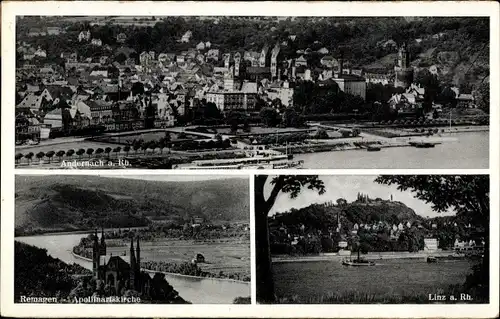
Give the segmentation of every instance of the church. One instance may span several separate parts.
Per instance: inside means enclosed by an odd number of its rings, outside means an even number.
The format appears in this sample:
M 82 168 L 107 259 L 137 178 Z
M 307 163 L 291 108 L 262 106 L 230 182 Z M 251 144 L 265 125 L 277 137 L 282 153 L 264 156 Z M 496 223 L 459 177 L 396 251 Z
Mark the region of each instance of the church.
M 93 269 L 93 276 L 98 284 L 102 284 L 112 290 L 114 295 L 121 295 L 123 290 L 134 290 L 138 292 L 142 295 L 150 295 L 151 283 L 152 279 L 147 273 L 141 272 L 140 265 L 140 248 L 139 237 L 136 241 L 136 251 L 134 248 L 134 237 L 131 238 L 130 247 L 130 251 L 128 259 L 124 256 L 108 256 L 105 241 L 104 231 L 102 231 L 100 243 L 98 237 L 97 230 L 95 230 L 94 240 L 92 252 Z

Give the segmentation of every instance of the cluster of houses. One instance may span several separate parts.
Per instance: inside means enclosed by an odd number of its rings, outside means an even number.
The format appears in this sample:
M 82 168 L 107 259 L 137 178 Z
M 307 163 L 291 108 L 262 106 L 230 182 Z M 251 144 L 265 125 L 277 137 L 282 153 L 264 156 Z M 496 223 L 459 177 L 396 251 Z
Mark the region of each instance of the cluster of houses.
M 406 93 L 394 95 L 389 102 L 393 108 L 412 108 L 424 98 L 425 90 L 408 81 L 412 71 L 409 65 L 409 56 L 404 45 L 398 52 L 398 62 L 392 75 L 364 73 L 362 69 L 352 69 L 348 61 L 333 56 L 327 48 L 297 50 L 295 59 L 284 55 L 284 48 L 297 38 L 292 34 L 285 41 L 265 46 L 259 51 L 245 50 L 223 52 L 209 41 L 193 42 L 191 31 L 187 31 L 176 41 L 193 46 L 181 52 L 159 52 L 149 51 L 137 52 L 132 48 L 126 46 L 127 35 L 120 33 L 116 36 L 117 48 L 110 48 L 88 30 L 82 30 L 75 40 L 90 46 L 103 46 L 109 53 L 91 57 L 79 56 L 77 52 L 55 52 L 64 62 L 64 67 L 44 60 L 49 54 L 39 47 L 35 48 L 25 41 L 17 43 L 17 52 L 22 61 L 16 69 L 17 92 L 18 138 L 37 138 L 37 132 L 45 130 L 65 130 L 93 125 L 103 125 L 108 130 L 122 130 L 155 127 L 174 126 L 178 117 L 186 116 L 189 110 L 213 102 L 223 114 L 235 111 L 247 113 L 256 112 L 258 99 L 269 104 L 278 99 L 284 107 L 293 106 L 294 84 L 300 80 L 312 81 L 321 86 L 330 83 L 336 83 L 341 91 L 366 99 L 367 83 L 397 84 L 406 88 Z M 311 65 L 312 54 L 320 56 L 319 65 Z M 470 96 L 457 93 L 457 99 L 467 101 Z M 45 34 L 31 30 L 28 35 L 41 37 Z M 65 31 L 59 28 L 50 30 L 51 36 Z M 144 123 L 147 115 L 154 118 L 149 126 Z M 40 134 L 37 139 L 44 138 L 48 134 Z

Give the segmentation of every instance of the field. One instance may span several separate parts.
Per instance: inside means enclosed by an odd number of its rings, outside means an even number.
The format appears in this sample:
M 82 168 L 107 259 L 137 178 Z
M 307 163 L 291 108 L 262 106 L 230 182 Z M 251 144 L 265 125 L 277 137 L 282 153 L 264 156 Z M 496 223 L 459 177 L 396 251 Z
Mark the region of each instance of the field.
M 469 261 L 452 261 L 433 264 L 429 264 L 422 260 L 385 260 L 377 261 L 375 267 L 345 267 L 341 265 L 340 261 L 298 262 L 272 264 L 275 278 L 276 293 L 279 298 L 297 298 L 306 302 L 311 299 L 320 300 L 326 296 L 335 296 L 336 302 L 343 303 L 348 303 L 350 297 L 362 294 L 378 300 L 386 298 L 392 300 L 407 296 L 426 296 L 431 293 L 437 293 L 441 290 L 447 290 L 450 285 L 463 284 L 467 275 L 470 271 L 471 265 Z M 342 300 L 342 296 L 346 296 L 346 300 Z
M 218 274 L 221 270 L 225 273 L 238 273 L 250 276 L 250 242 L 247 240 L 230 238 L 232 239 L 222 239 L 215 242 L 205 242 L 189 240 L 166 240 L 151 242 L 141 242 L 141 259 L 145 261 L 163 261 L 171 263 L 177 263 L 190 262 L 198 252 L 205 257 L 206 263 L 200 263 L 199 265 L 202 270 Z M 122 255 L 129 252 L 129 242 L 120 244 L 124 246 L 113 247 L 108 244 L 108 254 L 118 255 Z

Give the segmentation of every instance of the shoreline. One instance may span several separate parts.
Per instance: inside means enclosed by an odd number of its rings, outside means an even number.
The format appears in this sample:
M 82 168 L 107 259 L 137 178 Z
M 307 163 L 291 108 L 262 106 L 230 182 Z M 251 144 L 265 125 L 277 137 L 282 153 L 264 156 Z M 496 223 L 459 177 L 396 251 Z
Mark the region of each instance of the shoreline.
M 457 255 L 454 251 L 437 251 L 433 252 L 419 252 L 415 253 L 395 252 L 375 253 L 363 255 L 361 257 L 367 260 L 384 260 L 407 259 L 425 259 L 429 256 L 431 256 L 439 258 L 453 256 L 458 257 L 462 257 L 461 255 Z M 272 263 L 282 263 L 305 262 L 332 261 L 338 262 L 345 258 L 352 258 L 353 255 L 346 255 L 330 254 L 326 255 L 321 255 L 313 256 L 309 256 L 291 257 L 293 256 L 282 257 L 282 255 L 278 256 L 271 256 Z
M 186 275 L 177 273 L 166 272 L 154 270 L 143 268 L 141 268 L 141 270 L 149 273 L 153 273 L 153 274 L 157 272 L 168 275 L 186 278 L 201 279 L 207 279 L 216 280 L 221 281 L 219 280 L 239 283 L 243 283 L 248 285 L 251 283 L 250 282 L 232 279 L 230 278 L 205 277 L 199 276 Z M 72 251 L 71 252 L 72 256 L 78 259 L 80 259 L 91 263 L 93 261 L 90 259 L 77 254 Z

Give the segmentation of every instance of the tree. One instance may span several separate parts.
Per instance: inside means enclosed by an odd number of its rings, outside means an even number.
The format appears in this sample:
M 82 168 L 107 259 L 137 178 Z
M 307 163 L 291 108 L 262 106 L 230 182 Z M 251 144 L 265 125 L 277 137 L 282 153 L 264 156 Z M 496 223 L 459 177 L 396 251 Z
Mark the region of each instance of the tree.
M 132 94 L 134 96 L 144 94 L 144 84 L 141 82 L 134 82 L 131 88 Z
M 106 147 L 104 151 L 107 155 L 108 160 L 109 159 L 110 151 L 111 153 L 112 149 L 111 147 Z
M 127 59 L 126 55 L 122 52 L 120 53 L 119 54 L 115 56 L 115 61 L 119 63 L 119 64 L 123 64 Z
M 489 114 L 490 110 L 490 94 L 489 83 L 487 82 L 483 82 L 475 92 L 474 95 L 476 102 L 477 107 L 482 110 L 488 114 Z
M 104 149 L 102 148 L 97 148 L 95 152 L 95 154 L 100 156 L 103 152 L 104 154 Z
M 59 159 L 60 162 L 61 160 L 61 159 L 65 154 L 66 152 L 63 150 L 59 150 L 56 154 L 56 155 Z
M 121 148 L 122 147 L 118 146 L 114 148 L 113 151 L 115 154 L 116 152 L 116 157 L 118 157 L 119 152 L 120 154 Z
M 137 142 L 133 144 L 133 149 L 135 153 L 136 155 L 137 153 L 137 152 L 141 147 L 141 143 Z
M 18 153 L 15 155 L 15 159 L 16 163 L 19 163 L 19 161 L 22 157 L 23 158 L 24 155 L 22 153 Z
M 300 118 L 296 111 L 291 107 L 285 109 L 282 116 L 282 125 L 286 127 L 298 127 L 302 124 L 300 120 Z
M 478 236 L 483 237 L 485 244 L 485 249 L 484 256 L 481 263 L 477 267 L 473 267 L 473 273 L 466 282 L 466 287 L 476 289 L 482 298 L 488 298 L 489 294 L 489 222 L 490 218 L 489 179 L 488 175 L 387 175 L 377 177 L 375 181 L 381 184 L 391 185 L 394 184 L 398 185 L 398 190 L 404 191 L 408 190 L 412 191 L 415 197 L 424 201 L 432 204 L 432 209 L 438 212 L 444 212 L 450 209 L 454 210 L 461 219 L 473 225 L 478 230 Z
M 75 154 L 75 151 L 72 149 L 71 149 L 66 152 L 66 156 L 70 158 Z
M 31 162 L 32 158 L 34 155 L 34 153 L 32 152 L 27 153 L 29 154 L 24 155 L 24 156 L 28 161 L 29 165 Z
M 261 121 L 265 126 L 272 127 L 276 126 L 277 122 L 278 114 L 276 110 L 270 107 L 264 107 L 266 108 L 262 108 L 259 114 Z
M 127 146 L 124 146 L 123 150 L 126 154 L 127 157 L 129 153 L 131 148 L 130 145 L 125 145 Z
M 82 155 L 85 154 L 85 149 L 81 149 L 83 148 L 79 149 L 78 149 L 76 153 L 79 157 L 81 160 Z
M 44 152 L 40 152 L 36 154 L 37 159 L 38 157 L 39 162 L 42 160 L 45 155 L 45 154 Z
M 86 151 L 86 153 L 89 157 L 90 158 L 94 152 L 94 149 L 92 148 L 88 148 Z
M 46 153 L 45 156 L 49 159 L 49 163 L 51 162 L 51 158 L 55 155 L 55 152 L 54 151 L 50 151 Z
M 266 198 L 264 191 L 265 186 L 268 181 L 268 175 L 255 175 L 255 211 L 256 249 L 257 279 L 256 283 L 257 289 L 257 301 L 261 303 L 271 303 L 275 301 L 271 261 L 268 221 L 268 215 L 276 200 L 280 192 L 289 194 L 290 198 L 294 198 L 298 196 L 302 188 L 306 187 L 312 190 L 316 190 L 322 195 L 325 191 L 324 183 L 317 176 L 303 175 L 282 175 L 272 178 L 270 182 L 273 186 L 269 196 Z

